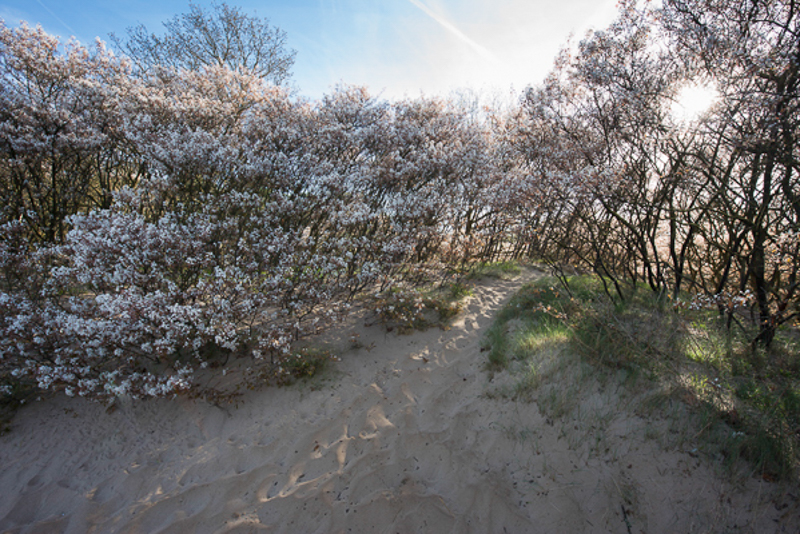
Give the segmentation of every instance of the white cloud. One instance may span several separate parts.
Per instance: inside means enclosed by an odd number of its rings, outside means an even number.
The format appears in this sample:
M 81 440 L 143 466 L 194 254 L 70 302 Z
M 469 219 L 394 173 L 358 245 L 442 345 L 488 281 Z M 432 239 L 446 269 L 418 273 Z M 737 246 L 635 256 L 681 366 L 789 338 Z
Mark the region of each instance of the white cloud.
M 470 38 L 444 17 L 431 9 L 419 0 L 408 0 L 414 5 L 459 39 L 468 45 L 483 58 L 489 60 L 494 60 L 496 59 L 490 51 Z
M 493 0 L 318 0 L 314 10 L 299 5 L 284 17 L 274 15 L 271 20 L 288 31 L 290 44 L 299 50 L 295 67 L 296 83 L 304 94 L 316 99 L 339 82 L 368 86 L 372 93 L 390 98 L 415 97 L 421 92 L 428 94 L 445 94 L 460 88 L 506 93 L 512 86 L 517 90 L 540 82 L 551 68 L 554 58 L 572 32 L 579 40 L 589 27 L 604 28 L 616 15 L 616 0 Z
M 76 36 L 79 34 L 72 27 L 63 20 L 40 0 L 36 0 L 38 4 L 54 18 L 59 23 L 70 32 L 70 36 Z

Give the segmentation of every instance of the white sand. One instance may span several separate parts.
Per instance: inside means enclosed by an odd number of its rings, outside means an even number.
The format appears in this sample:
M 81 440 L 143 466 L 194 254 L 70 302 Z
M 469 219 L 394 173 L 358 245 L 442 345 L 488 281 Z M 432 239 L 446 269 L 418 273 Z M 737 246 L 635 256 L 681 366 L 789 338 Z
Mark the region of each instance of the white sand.
M 645 423 L 607 393 L 593 400 L 611 407 L 612 417 L 605 421 L 601 451 L 587 445 L 586 433 L 571 433 L 572 422 L 542 417 L 536 405 L 486 398 L 485 393 L 495 386 L 482 368 L 486 355 L 480 351 L 481 336 L 504 301 L 522 284 L 522 278 L 512 281 L 491 281 L 479 287 L 450 331 L 436 329 L 407 335 L 388 334 L 381 326 L 364 327 L 362 318 L 352 318 L 366 348 L 345 350 L 323 381 L 245 393 L 238 408 L 179 399 L 126 404 L 110 414 L 100 405 L 61 397 L 34 403 L 19 411 L 10 434 L 0 438 L 0 532 L 278 532 L 295 533 L 378 532 L 382 533 L 549 532 L 800 532 L 800 514 L 796 497 L 755 477 L 735 486 L 714 472 L 720 468 L 687 452 L 666 451 L 641 431 Z M 338 344 L 347 348 L 345 329 Z

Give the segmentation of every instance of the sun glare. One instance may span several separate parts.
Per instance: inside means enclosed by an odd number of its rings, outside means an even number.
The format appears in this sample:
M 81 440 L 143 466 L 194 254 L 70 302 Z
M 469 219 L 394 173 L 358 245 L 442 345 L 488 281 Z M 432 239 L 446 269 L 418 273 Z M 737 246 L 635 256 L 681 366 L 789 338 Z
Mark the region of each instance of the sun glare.
M 712 84 L 690 84 L 683 87 L 678 93 L 675 101 L 672 106 L 672 112 L 674 117 L 683 122 L 690 122 L 696 120 L 712 106 L 719 96 L 717 88 Z

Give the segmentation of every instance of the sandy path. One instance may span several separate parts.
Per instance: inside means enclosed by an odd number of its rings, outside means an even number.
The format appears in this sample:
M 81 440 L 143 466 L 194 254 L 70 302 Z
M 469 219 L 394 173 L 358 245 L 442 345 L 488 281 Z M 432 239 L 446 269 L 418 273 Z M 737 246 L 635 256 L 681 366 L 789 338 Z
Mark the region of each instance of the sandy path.
M 573 421 L 553 421 L 541 415 L 536 405 L 485 398 L 489 377 L 482 369 L 481 337 L 497 310 L 531 273 L 512 281 L 493 281 L 479 287 L 449 331 L 434 329 L 405 336 L 386 332 L 379 326 L 364 328 L 363 320 L 353 319 L 365 348 L 345 350 L 324 381 L 247 393 L 239 407 L 218 407 L 188 400 L 146 402 L 124 406 L 109 414 L 99 405 L 62 398 L 35 403 L 18 413 L 12 433 L 0 439 L 0 532 L 382 532 L 514 532 L 798 532 L 797 502 L 787 495 L 777 499 L 769 484 L 753 479 L 736 488 L 715 475 L 712 467 L 688 453 L 664 450 L 638 430 L 646 423 L 629 413 L 614 392 L 587 392 L 587 403 L 605 407 L 602 451 L 571 430 Z

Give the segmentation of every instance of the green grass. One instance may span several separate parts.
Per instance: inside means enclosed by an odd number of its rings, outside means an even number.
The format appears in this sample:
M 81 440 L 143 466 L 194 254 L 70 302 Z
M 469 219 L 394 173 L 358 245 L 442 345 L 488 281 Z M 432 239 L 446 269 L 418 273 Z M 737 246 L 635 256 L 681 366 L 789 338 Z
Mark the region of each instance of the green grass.
M 456 281 L 446 285 L 424 288 L 392 288 L 368 299 L 367 306 L 375 313 L 376 321 L 385 324 L 388 330 L 396 329 L 401 333 L 408 333 L 418 330 L 423 330 L 436 326 L 446 329 L 449 327 L 449 321 L 461 311 L 462 301 L 473 294 L 473 290 L 469 285 Z
M 666 446 L 690 447 L 717 459 L 732 470 L 746 461 L 750 471 L 767 479 L 797 480 L 800 452 L 800 335 L 793 329 L 782 330 L 769 350 L 752 350 L 745 335 L 727 329 L 715 313 L 674 308 L 669 301 L 644 290 L 634 292 L 626 302 L 609 301 L 598 278 L 583 276 L 568 278 L 569 291 L 564 290 L 554 278 L 544 278 L 523 287 L 499 314 L 484 339 L 488 370 L 494 374 L 506 372 L 513 376 L 511 385 L 493 393 L 522 401 L 536 401 L 542 411 L 551 417 L 575 417 L 587 408 L 580 403 L 581 393 L 612 381 L 637 400 L 643 415 L 661 415 L 672 421 Z M 595 426 L 602 414 L 596 411 L 588 424 Z
M 475 264 L 469 271 L 468 278 L 475 279 L 485 278 L 506 279 L 513 278 L 521 273 L 521 267 L 519 263 L 514 261 L 501 261 L 499 262 L 480 262 Z
M 474 294 L 473 288 L 466 284 L 459 282 L 454 282 L 445 287 L 444 293 L 449 301 L 459 301 Z
M 300 381 L 307 381 L 323 374 L 328 367 L 330 362 L 339 359 L 329 348 L 308 346 L 296 348 L 292 352 L 281 357 L 256 370 L 248 386 L 250 388 L 255 388 L 264 383 L 280 386 L 288 386 Z

